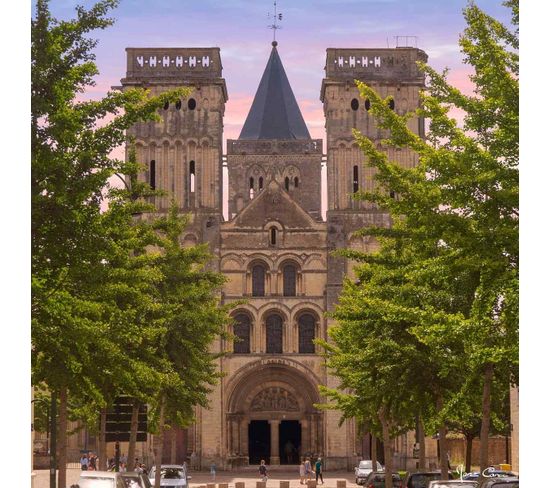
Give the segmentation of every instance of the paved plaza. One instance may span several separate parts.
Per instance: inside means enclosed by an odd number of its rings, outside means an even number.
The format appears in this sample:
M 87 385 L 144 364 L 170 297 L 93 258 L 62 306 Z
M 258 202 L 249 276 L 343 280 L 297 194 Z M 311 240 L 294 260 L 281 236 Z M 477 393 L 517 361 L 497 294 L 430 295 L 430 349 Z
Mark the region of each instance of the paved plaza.
M 255 482 L 260 480 L 256 471 L 249 469 L 248 470 L 238 471 L 217 472 L 215 483 L 228 483 L 230 488 L 234 488 L 236 482 L 245 482 L 246 488 L 255 488 Z M 299 488 L 305 486 L 299 484 L 298 466 L 293 470 L 272 470 L 269 474 L 269 478 L 267 484 L 267 488 L 279 488 L 279 481 L 286 480 L 290 480 L 290 488 Z M 353 472 L 336 471 L 324 473 L 324 483 L 323 487 L 332 488 L 336 488 L 336 481 L 346 479 L 349 486 L 355 487 Z M 209 472 L 203 472 L 191 471 L 190 488 L 198 488 L 207 484 L 214 482 Z M 36 470 L 36 475 L 34 484 L 34 488 L 49 488 L 49 470 Z M 67 488 L 78 481 L 80 469 L 67 469 Z

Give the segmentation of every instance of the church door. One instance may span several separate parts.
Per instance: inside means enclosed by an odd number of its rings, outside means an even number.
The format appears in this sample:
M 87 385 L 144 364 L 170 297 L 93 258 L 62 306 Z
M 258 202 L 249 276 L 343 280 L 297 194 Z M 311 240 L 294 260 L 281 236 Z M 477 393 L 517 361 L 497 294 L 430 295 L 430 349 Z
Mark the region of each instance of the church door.
M 271 437 L 270 426 L 267 420 L 252 420 L 249 425 L 248 439 L 249 443 L 249 465 L 259 465 L 261 460 L 265 460 L 266 464 L 269 464 Z

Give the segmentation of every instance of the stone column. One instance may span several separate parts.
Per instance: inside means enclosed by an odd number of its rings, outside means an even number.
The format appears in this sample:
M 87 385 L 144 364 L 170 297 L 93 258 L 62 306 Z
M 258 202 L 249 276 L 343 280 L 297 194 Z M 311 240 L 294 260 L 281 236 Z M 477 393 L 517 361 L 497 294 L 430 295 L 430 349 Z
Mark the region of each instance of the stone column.
M 269 422 L 271 429 L 271 439 L 270 462 L 271 465 L 280 465 L 279 448 L 279 432 L 280 420 L 270 420 Z

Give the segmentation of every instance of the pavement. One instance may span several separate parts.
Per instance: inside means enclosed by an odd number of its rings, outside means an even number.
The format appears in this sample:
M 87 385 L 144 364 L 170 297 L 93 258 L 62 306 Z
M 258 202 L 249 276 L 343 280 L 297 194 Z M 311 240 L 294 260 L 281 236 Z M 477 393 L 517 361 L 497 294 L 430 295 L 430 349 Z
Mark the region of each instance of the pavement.
M 234 488 L 236 482 L 245 482 L 245 488 L 256 488 L 256 481 L 260 481 L 259 474 L 252 470 L 246 470 L 222 471 L 217 472 L 214 480 L 209 472 L 203 471 L 190 471 L 190 488 L 199 488 L 209 483 L 228 483 L 230 488 Z M 279 488 L 279 481 L 290 481 L 290 488 L 305 488 L 305 485 L 300 485 L 299 478 L 299 468 L 297 465 L 294 470 L 272 470 L 268 475 L 267 488 Z M 336 480 L 347 480 L 348 487 L 352 488 L 356 488 L 354 474 L 353 472 L 337 471 L 330 471 L 323 474 L 324 484 L 319 486 L 325 488 L 336 488 Z M 33 488 L 49 488 L 49 470 L 35 470 L 36 475 L 33 486 Z M 67 488 L 73 484 L 77 483 L 80 473 L 80 469 L 70 468 L 67 471 Z

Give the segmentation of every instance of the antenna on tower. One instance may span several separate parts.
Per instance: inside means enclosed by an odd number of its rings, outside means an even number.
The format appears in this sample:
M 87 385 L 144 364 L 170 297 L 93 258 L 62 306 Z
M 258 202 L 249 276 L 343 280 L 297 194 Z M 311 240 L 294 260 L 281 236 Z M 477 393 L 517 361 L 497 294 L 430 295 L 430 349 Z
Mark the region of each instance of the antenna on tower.
M 272 45 L 275 46 L 277 45 L 276 36 L 276 32 L 277 30 L 282 28 L 277 22 L 282 20 L 282 13 L 277 13 L 277 3 L 275 0 L 273 3 L 274 9 L 273 14 L 269 13 L 268 14 L 268 18 L 272 19 L 273 23 L 267 26 L 268 28 L 273 30 L 273 40 Z

